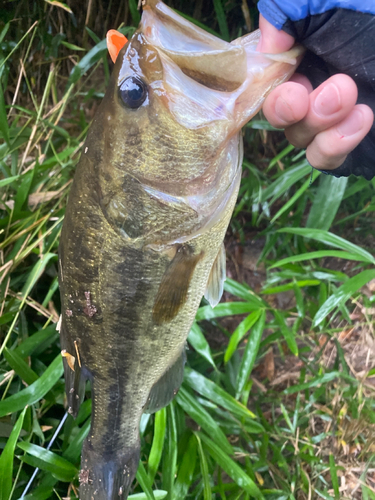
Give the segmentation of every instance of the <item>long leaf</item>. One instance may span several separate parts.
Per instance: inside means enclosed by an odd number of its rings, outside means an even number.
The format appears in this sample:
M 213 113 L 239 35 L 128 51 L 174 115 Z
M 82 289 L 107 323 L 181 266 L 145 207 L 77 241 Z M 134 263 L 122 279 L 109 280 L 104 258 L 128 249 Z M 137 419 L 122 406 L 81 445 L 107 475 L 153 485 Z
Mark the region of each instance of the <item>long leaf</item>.
M 200 465 L 201 474 L 203 482 L 203 500 L 212 500 L 212 493 L 208 468 L 207 459 L 204 452 L 201 442 L 201 440 L 198 434 L 196 434 L 196 438 L 198 443 L 198 450 Z
M 240 298 L 249 303 L 253 304 L 255 310 L 261 308 L 267 305 L 263 300 L 259 297 L 245 284 L 241 284 L 229 278 L 228 277 L 224 283 L 224 290 L 229 293 Z
M 167 407 L 167 440 L 164 452 L 162 474 L 162 482 L 163 488 L 168 492 L 167 499 L 172 500 L 174 496 L 174 482 L 177 464 L 177 433 L 175 412 L 173 403 Z
M 219 445 L 214 442 L 207 436 L 204 433 L 200 432 L 198 434 L 200 438 L 204 443 L 212 457 L 216 462 L 237 484 L 241 488 L 253 497 L 257 499 L 263 499 L 263 495 L 255 483 L 243 470 L 239 465 L 235 462 L 223 451 Z
M 296 340 L 293 332 L 291 328 L 288 327 L 281 312 L 277 310 L 273 310 L 273 313 L 278 324 L 280 326 L 281 332 L 291 352 L 296 356 L 298 355 L 298 348 Z
M 194 390 L 198 393 L 241 418 L 255 418 L 255 415 L 245 406 L 235 399 L 227 392 L 212 381 L 188 367 L 185 370 L 185 374 L 184 383 L 186 383 Z
M 248 313 L 254 310 L 259 308 L 259 306 L 248 302 L 228 302 L 224 303 L 219 303 L 214 309 L 210 306 L 204 306 L 199 308 L 196 316 L 196 321 L 206 320 L 215 318 L 240 314 Z
M 38 380 L 26 388 L 4 400 L 0 402 L 0 418 L 6 415 L 23 409 L 27 405 L 31 405 L 42 399 L 45 394 L 51 390 L 51 389 L 61 377 L 63 373 L 63 367 L 61 355 L 59 354 Z
M 229 343 L 224 356 L 224 362 L 226 363 L 229 361 L 236 350 L 238 345 L 242 339 L 253 326 L 259 318 L 261 314 L 261 310 L 254 311 L 241 322 L 235 330 L 231 336 Z
M 182 386 L 176 397 L 177 402 L 193 420 L 213 438 L 216 442 L 220 442 L 222 447 L 227 453 L 231 454 L 233 450 L 224 433 L 220 428 L 218 424 L 196 399 L 185 389 Z
M 370 281 L 375 278 L 375 270 L 366 270 L 349 279 L 341 286 L 325 301 L 316 314 L 313 321 L 313 327 L 318 326 L 327 316 L 333 309 L 344 303 L 363 286 Z
M 39 468 L 52 473 L 57 478 L 62 481 L 69 482 L 77 475 L 78 471 L 74 465 L 62 457 L 46 449 L 31 443 L 23 442 L 18 443 L 18 447 L 37 459 Z M 34 460 L 32 464 L 36 464 Z M 24 461 L 27 461 L 26 457 Z
M 267 269 L 270 269 L 280 267 L 287 264 L 299 262 L 309 260 L 317 259 L 329 257 L 341 258 L 342 259 L 358 261 L 363 262 L 363 257 L 357 254 L 347 252 L 338 250 L 319 250 L 321 251 L 309 252 L 285 258 L 278 261 Z
M 265 313 L 266 312 L 262 311 L 261 315 L 253 327 L 246 346 L 243 356 L 238 374 L 236 388 L 236 398 L 239 399 L 252 370 L 255 363 L 256 357 L 258 353 L 259 347 L 264 329 L 265 323 Z
M 25 415 L 27 408 L 24 409 L 19 416 L 16 423 L 4 448 L 0 456 L 0 500 L 9 500 L 12 488 L 13 467 L 14 459 L 14 453 L 15 449 L 22 427 Z
M 192 326 L 188 337 L 188 341 L 193 348 L 204 358 L 216 369 L 215 363 L 212 357 L 211 349 L 200 328 L 198 324 L 195 321 Z
M 335 217 L 344 195 L 348 179 L 347 177 L 336 178 L 332 176 L 324 175 L 320 176 L 319 188 L 315 197 L 306 223 L 306 227 L 327 230 L 329 229 Z
M 226 18 L 224 10 L 222 3 L 222 0 L 213 0 L 215 10 L 217 19 L 219 24 L 221 34 L 225 40 L 229 41 L 229 32 Z
M 6 347 L 4 350 L 4 356 L 10 366 L 24 382 L 29 385 L 35 382 L 38 378 L 38 376 L 20 356 L 13 350 L 8 350 Z
M 162 456 L 166 430 L 166 409 L 164 408 L 155 413 L 154 433 L 152 445 L 148 460 L 148 474 L 152 485 Z
M 196 435 L 192 435 L 189 440 L 186 450 L 179 465 L 179 468 L 177 478 L 175 482 L 174 493 L 174 500 L 178 500 L 183 499 L 187 496 L 190 486 L 193 480 L 196 463 L 197 455 L 197 440 L 195 436 Z
M 330 232 L 318 229 L 308 228 L 284 228 L 277 231 L 283 233 L 289 233 L 293 234 L 300 235 L 306 238 L 310 238 L 321 242 L 330 246 L 336 247 L 341 249 L 350 253 L 356 254 L 362 257 L 364 262 L 375 264 L 375 257 L 365 250 L 358 246 Z
M 140 21 L 140 14 L 137 8 L 137 1 L 135 0 L 129 0 L 129 6 L 132 19 L 134 26 L 138 26 L 138 25 Z
M 155 500 L 162 500 L 166 498 L 168 494 L 169 493 L 163 490 L 154 490 L 153 493 Z M 128 500 L 148 500 L 147 494 L 143 493 L 139 493 L 137 494 L 129 495 Z
M 142 462 L 140 460 L 137 472 L 136 477 L 142 488 L 146 496 L 147 500 L 155 500 L 155 498 L 152 489 L 152 484 L 149 477 L 148 476 L 144 466 Z

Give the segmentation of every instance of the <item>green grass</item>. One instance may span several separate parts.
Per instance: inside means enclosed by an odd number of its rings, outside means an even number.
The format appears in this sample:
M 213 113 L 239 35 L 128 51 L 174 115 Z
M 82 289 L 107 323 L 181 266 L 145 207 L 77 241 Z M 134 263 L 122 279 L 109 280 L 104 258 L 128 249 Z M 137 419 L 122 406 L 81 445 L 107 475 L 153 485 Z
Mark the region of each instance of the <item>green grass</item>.
M 245 156 L 240 194 L 227 237 L 229 279 L 225 286 L 225 300 L 214 309 L 202 302 L 188 340 L 190 347 L 183 386 L 170 406 L 141 420 L 142 456 L 132 499 L 220 499 L 241 500 L 259 498 L 270 500 L 351 499 L 374 499 L 375 412 L 374 407 L 375 346 L 374 331 L 375 298 L 374 234 L 375 184 L 358 178 L 336 179 L 311 171 L 302 152 L 294 149 L 258 115 L 244 130 Z M 69 415 L 56 435 L 66 410 L 59 341 L 56 327 L 60 306 L 57 279 L 57 247 L 69 188 L 88 127 L 108 81 L 110 68 L 103 40 L 107 29 L 123 24 L 122 31 L 131 35 L 136 3 L 112 3 L 108 9 L 99 3 L 100 23 L 86 5 L 72 7 L 73 13 L 41 0 L 32 4 L 21 0 L 1 11 L 0 38 L 0 383 L 0 500 L 19 499 L 35 470 L 39 468 L 25 499 L 76 498 L 81 447 L 89 429 L 91 408 L 90 392 L 75 421 Z M 232 39 L 244 33 L 245 19 L 241 0 L 185 3 L 181 0 L 168 3 L 223 37 Z M 255 8 L 250 6 L 247 18 L 256 23 Z M 249 253 L 257 268 L 245 261 Z M 260 245 L 249 246 L 253 239 Z

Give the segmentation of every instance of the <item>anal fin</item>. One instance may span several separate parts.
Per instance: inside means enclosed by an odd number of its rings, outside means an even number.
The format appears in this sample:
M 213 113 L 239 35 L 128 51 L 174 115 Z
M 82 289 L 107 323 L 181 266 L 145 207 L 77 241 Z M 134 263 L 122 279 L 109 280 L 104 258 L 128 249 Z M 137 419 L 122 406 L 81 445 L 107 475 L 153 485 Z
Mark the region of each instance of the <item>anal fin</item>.
M 180 386 L 183 380 L 184 372 L 184 367 L 186 360 L 185 347 L 177 360 L 163 375 L 154 385 L 151 390 L 144 411 L 146 413 L 154 413 L 169 404 L 177 393 Z
M 210 304 L 214 308 L 219 302 L 222 296 L 223 292 L 224 282 L 226 278 L 226 259 L 224 243 L 221 243 L 220 249 L 212 267 L 206 289 L 204 296 Z

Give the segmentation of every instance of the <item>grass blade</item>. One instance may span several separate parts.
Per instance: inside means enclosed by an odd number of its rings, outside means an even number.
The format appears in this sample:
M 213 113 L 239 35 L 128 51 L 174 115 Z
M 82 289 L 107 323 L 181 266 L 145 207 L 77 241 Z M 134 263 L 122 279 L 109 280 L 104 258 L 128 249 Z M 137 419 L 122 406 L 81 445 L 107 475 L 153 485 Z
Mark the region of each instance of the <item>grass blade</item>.
M 200 328 L 198 324 L 195 321 L 192 326 L 188 337 L 188 341 L 193 348 L 215 368 L 216 368 L 215 362 L 212 357 L 211 349 Z
M 150 479 L 148 476 L 144 466 L 142 462 L 140 460 L 136 475 L 136 477 L 140 484 L 145 494 L 147 500 L 155 500 L 154 494 L 153 493 Z
M 2 451 L 0 458 L 0 500 L 9 500 L 12 488 L 13 467 L 14 459 L 14 453 L 17 443 L 22 427 L 27 407 L 20 414 L 7 442 L 4 449 Z
M 195 435 L 191 435 L 185 452 L 180 463 L 177 478 L 175 482 L 174 491 L 174 500 L 179 500 L 184 498 L 188 495 L 189 488 L 192 483 L 196 464 L 197 454 L 197 440 Z
M 229 457 L 219 446 L 203 433 L 199 432 L 198 435 L 207 448 L 210 454 L 215 461 L 238 485 L 242 489 L 248 493 L 254 498 L 259 499 L 263 499 L 262 493 L 252 479 L 242 470 L 240 466 Z
M 172 403 L 167 408 L 167 439 L 164 451 L 162 475 L 162 482 L 163 488 L 168 492 L 167 499 L 172 500 L 174 496 L 174 484 L 177 462 L 177 434 L 174 404 Z
M 51 474 L 61 481 L 68 482 L 72 481 L 78 472 L 75 466 L 62 457 L 46 449 L 34 444 L 25 442 L 20 442 L 17 446 L 37 460 L 29 460 L 26 456 L 21 458 L 26 462 L 43 470 L 53 473 Z
M 203 482 L 203 500 L 212 500 L 212 494 L 209 474 L 207 461 L 202 445 L 201 440 L 198 434 L 196 434 L 196 437 L 198 445 L 198 451 L 200 462 L 200 466 L 201 474 Z
M 246 345 L 245 351 L 242 358 L 237 380 L 236 389 L 236 399 L 239 399 L 246 384 L 256 360 L 265 324 L 265 311 L 262 311 L 260 316 L 256 323 L 255 323 Z
M 362 261 L 370 263 L 375 264 L 375 257 L 365 250 L 341 237 L 327 231 L 318 229 L 308 228 L 283 228 L 277 232 L 284 233 L 289 233 L 293 234 L 300 235 L 306 238 L 310 238 L 321 242 L 322 243 L 339 248 L 350 253 L 355 254 L 362 257 Z
M 313 327 L 318 326 L 327 316 L 335 308 L 344 303 L 363 286 L 375 278 L 375 270 L 368 270 L 362 272 L 351 278 L 341 286 L 325 301 L 316 314 L 313 321 Z
M 228 27 L 226 18 L 223 6 L 222 4 L 222 0 L 213 0 L 215 10 L 217 19 L 219 24 L 220 32 L 222 36 L 226 41 L 230 40 Z
M 59 354 L 38 380 L 26 388 L 2 401 L 0 401 L 0 418 L 6 415 L 23 409 L 25 406 L 34 404 L 42 398 L 45 394 L 51 390 L 51 389 L 61 377 L 63 373 L 63 367 L 61 355 Z
M 148 461 L 148 474 L 151 484 L 153 483 L 155 476 L 157 472 L 162 455 L 165 437 L 166 429 L 166 409 L 164 408 L 155 413 L 154 433 L 152 445 Z
M 280 328 L 282 334 L 291 352 L 296 356 L 298 356 L 298 348 L 296 340 L 293 332 L 291 328 L 288 327 L 282 314 L 279 310 L 273 310 L 273 313 L 278 324 Z
M 229 302 L 225 303 L 219 303 L 214 309 L 210 305 L 199 308 L 196 317 L 196 321 L 206 320 L 220 317 L 248 313 L 260 307 L 248 302 Z
M 4 351 L 4 356 L 7 361 L 9 365 L 15 372 L 26 384 L 30 385 L 35 382 L 38 378 L 38 376 L 29 366 L 14 350 L 12 351 L 5 348 Z
M 298 255 L 294 255 L 280 260 L 268 268 L 270 269 L 283 266 L 284 265 L 303 261 L 323 258 L 330 257 L 340 258 L 342 259 L 358 261 L 362 262 L 364 258 L 356 254 L 342 251 L 338 250 L 321 250 L 319 251 L 309 252 Z
M 228 277 L 224 283 L 224 290 L 230 293 L 236 297 L 242 298 L 245 301 L 254 305 L 254 309 L 258 309 L 268 305 L 259 297 L 245 284 L 241 284 L 229 278 Z
M 138 26 L 141 17 L 137 7 L 137 1 L 135 0 L 129 0 L 129 7 L 132 18 L 133 24 L 134 26 Z
M 225 435 L 216 422 L 197 400 L 183 387 L 181 387 L 176 397 L 177 402 L 193 420 L 213 438 L 216 442 L 220 442 L 223 449 L 229 454 L 234 452 Z
M 241 418 L 255 418 L 255 415 L 245 406 L 235 399 L 227 392 L 212 381 L 188 367 L 185 370 L 185 374 L 184 383 L 186 383 L 194 390 L 198 393 Z
M 306 223 L 306 227 L 319 229 L 328 230 L 333 222 L 344 195 L 348 179 L 347 177 L 335 178 L 337 177 L 327 175 L 320 176 L 319 188 L 315 197 Z
M 166 491 L 160 490 L 155 490 L 154 489 L 153 494 L 155 500 L 162 500 L 166 498 L 168 493 Z M 136 494 L 131 495 L 127 498 L 130 500 L 149 500 L 149 499 L 145 493 L 138 493 Z
M 259 318 L 261 314 L 261 310 L 256 310 L 244 319 L 238 326 L 231 336 L 224 357 L 224 362 L 226 363 L 229 361 L 236 350 L 238 345 L 242 339 L 248 332 L 253 326 Z
M 340 496 L 339 484 L 336 465 L 334 456 L 331 453 L 329 456 L 329 462 L 331 477 L 333 489 L 334 490 L 335 500 L 339 500 Z

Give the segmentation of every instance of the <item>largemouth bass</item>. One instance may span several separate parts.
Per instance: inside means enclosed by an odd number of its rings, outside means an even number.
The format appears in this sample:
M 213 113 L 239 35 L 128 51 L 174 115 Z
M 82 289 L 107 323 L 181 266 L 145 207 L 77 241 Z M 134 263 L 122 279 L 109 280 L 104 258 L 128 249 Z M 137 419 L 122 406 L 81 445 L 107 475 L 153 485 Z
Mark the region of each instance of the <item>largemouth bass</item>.
M 143 412 L 154 412 L 170 402 L 182 382 L 186 340 L 203 294 L 213 306 L 220 300 L 225 276 L 224 236 L 236 201 L 241 175 L 242 151 L 241 127 L 259 110 L 267 93 L 293 73 L 301 50 L 297 48 L 282 55 L 266 55 L 256 52 L 259 31 L 227 43 L 209 34 L 179 16 L 159 0 L 146 0 L 144 4 L 140 27 L 119 53 L 107 91 L 90 129 L 72 186 L 61 236 L 59 254 L 62 313 L 60 329 L 69 412 L 76 417 L 83 396 L 86 379 L 90 379 L 93 405 L 90 432 L 83 446 L 80 477 L 80 500 L 126 499 L 138 466 L 140 449 L 139 424 Z

